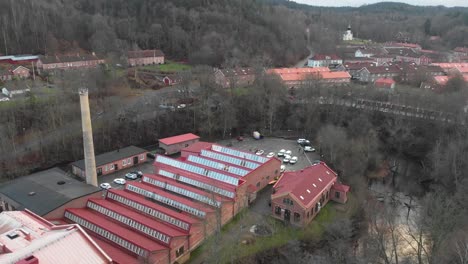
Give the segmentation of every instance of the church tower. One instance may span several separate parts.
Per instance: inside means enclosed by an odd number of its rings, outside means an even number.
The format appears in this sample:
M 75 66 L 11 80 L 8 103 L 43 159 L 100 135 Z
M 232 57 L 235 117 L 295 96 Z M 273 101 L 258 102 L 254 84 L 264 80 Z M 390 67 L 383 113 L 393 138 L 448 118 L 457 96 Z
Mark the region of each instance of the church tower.
M 351 26 L 352 25 L 348 24 L 347 30 L 343 35 L 343 41 L 349 41 L 353 40 L 353 34 L 351 30 Z

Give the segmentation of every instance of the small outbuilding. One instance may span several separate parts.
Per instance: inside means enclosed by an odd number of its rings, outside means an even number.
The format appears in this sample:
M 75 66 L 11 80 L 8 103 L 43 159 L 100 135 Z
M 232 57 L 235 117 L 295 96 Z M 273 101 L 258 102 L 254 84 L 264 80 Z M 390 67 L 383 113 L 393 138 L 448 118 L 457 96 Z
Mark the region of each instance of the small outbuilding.
M 395 87 L 396 81 L 391 78 L 379 78 L 381 79 L 377 79 L 374 84 L 375 84 L 375 87 L 378 88 L 394 89 Z
M 147 155 L 148 151 L 144 149 L 133 146 L 128 146 L 117 150 L 101 154 L 95 157 L 96 163 L 96 168 L 97 176 L 105 175 L 110 174 L 119 170 L 125 169 L 147 161 Z M 73 174 L 86 179 L 85 170 L 85 164 L 84 160 L 80 160 L 72 163 L 71 165 Z
M 195 143 L 199 142 L 200 137 L 196 135 L 191 133 L 186 133 L 188 134 L 184 134 L 176 136 L 165 138 L 159 140 L 159 147 L 165 150 L 165 155 L 171 155 L 179 152 L 184 148 L 186 148 L 190 146 Z

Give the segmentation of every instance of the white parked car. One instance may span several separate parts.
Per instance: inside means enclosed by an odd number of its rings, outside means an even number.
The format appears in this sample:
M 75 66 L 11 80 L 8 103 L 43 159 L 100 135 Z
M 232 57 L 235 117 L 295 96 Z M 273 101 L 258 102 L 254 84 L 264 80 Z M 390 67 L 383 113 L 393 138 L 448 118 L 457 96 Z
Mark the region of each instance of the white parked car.
M 299 144 L 303 143 L 307 140 L 303 138 L 299 138 L 297 141 L 298 145 Z
M 294 164 L 297 163 L 298 159 L 298 158 L 299 157 L 295 156 L 291 158 L 289 162 L 290 164 Z
M 124 185 L 126 182 L 126 180 L 122 178 L 117 178 L 112 181 L 117 184 Z
M 280 172 L 284 172 L 286 168 L 286 166 L 285 165 L 281 165 L 280 168 Z
M 316 151 L 314 147 L 310 146 L 305 146 L 304 149 L 305 152 L 315 152 Z
M 290 162 L 291 156 L 289 155 L 285 155 L 283 161 L 285 163 L 289 163 Z
M 126 179 L 134 180 L 138 178 L 138 175 L 135 173 L 126 173 L 125 176 Z
M 285 149 L 282 149 L 278 152 L 277 156 L 280 157 L 284 156 L 286 150 Z
M 106 190 L 111 188 L 111 185 L 108 183 L 101 183 L 100 186 L 100 188 L 105 189 L 106 189 Z
M 285 157 L 287 155 L 291 156 L 292 155 L 292 151 L 291 150 L 287 150 L 285 153 Z
M 186 107 L 186 104 L 180 104 L 176 107 L 179 109 L 182 109 Z
M 271 153 L 268 153 L 266 157 L 269 158 L 271 158 L 275 156 L 275 153 L 273 152 L 269 152 Z
M 264 152 L 264 150 L 256 150 L 258 151 L 254 154 L 258 155 L 262 155 Z

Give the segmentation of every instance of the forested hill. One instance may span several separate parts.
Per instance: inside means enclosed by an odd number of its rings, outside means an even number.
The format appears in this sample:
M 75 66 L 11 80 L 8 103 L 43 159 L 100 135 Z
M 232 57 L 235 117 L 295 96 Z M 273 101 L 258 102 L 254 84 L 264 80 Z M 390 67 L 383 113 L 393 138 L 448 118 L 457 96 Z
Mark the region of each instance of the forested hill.
M 281 6 L 274 6 L 250 0 L 177 0 L 173 1 L 157 0 L 18 0 L 14 1 L 0 1 L 0 53 L 8 54 L 23 53 L 47 53 L 52 54 L 82 49 L 110 55 L 117 55 L 131 48 L 160 48 L 171 58 L 188 60 L 194 63 L 232 66 L 258 63 L 274 65 L 285 65 L 293 63 L 307 54 L 304 22 L 305 18 L 302 12 Z

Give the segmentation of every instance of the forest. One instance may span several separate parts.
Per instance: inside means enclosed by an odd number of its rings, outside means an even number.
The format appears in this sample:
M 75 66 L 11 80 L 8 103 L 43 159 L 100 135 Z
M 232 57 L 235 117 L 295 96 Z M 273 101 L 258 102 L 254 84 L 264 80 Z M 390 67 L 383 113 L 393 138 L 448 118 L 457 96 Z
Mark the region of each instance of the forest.
M 93 51 L 107 57 L 110 65 L 87 71 L 63 71 L 54 75 L 54 87 L 44 96 L 33 91 L 25 99 L 0 104 L 0 176 L 2 180 L 13 179 L 36 170 L 69 163 L 82 158 L 81 126 L 77 88 L 85 86 L 90 89 L 92 119 L 96 152 L 100 153 L 128 145 L 149 146 L 160 138 L 190 131 L 200 134 L 206 140 L 224 139 L 258 130 L 267 136 L 278 136 L 291 129 L 316 143 L 324 159 L 352 189 L 361 207 L 358 216 L 329 223 L 325 228 L 323 241 L 306 242 L 308 250 L 323 257 L 323 263 L 459 263 L 468 264 L 468 149 L 465 105 L 468 95 L 465 89 L 455 89 L 444 95 L 403 87 L 392 94 L 353 84 L 348 87 L 331 87 L 312 81 L 304 85 L 293 98 L 278 80 L 262 74 L 262 67 L 284 67 L 292 65 L 309 53 L 308 49 L 318 52 L 333 52 L 344 30 L 350 23 L 359 38 L 382 42 L 391 41 L 398 32 L 405 32 L 426 48 L 445 50 L 468 45 L 468 12 L 467 8 L 419 7 L 388 3 L 352 8 L 327 8 L 311 7 L 280 0 L 193 0 L 189 1 L 135 0 L 9 0 L 0 2 L 0 54 L 61 54 Z M 165 102 L 158 91 L 137 89 L 113 64 L 119 64 L 128 49 L 162 49 L 168 58 L 193 65 L 191 70 L 180 73 L 181 82 L 175 99 L 196 98 L 194 104 L 182 110 L 171 111 L 157 107 Z M 378 205 L 367 203 L 369 177 L 382 163 L 393 160 L 399 169 L 393 182 L 395 191 L 404 192 L 420 201 L 420 215 L 416 218 L 410 238 L 414 243 L 411 259 L 398 255 L 397 223 L 392 210 L 376 213 Z M 332 104 L 319 104 L 319 97 L 349 100 L 358 98 L 416 106 L 445 112 L 453 117 L 452 122 L 442 122 L 347 108 Z M 250 66 L 258 69 L 256 80 L 251 86 L 224 89 L 213 81 L 213 67 L 235 67 Z M 239 261 L 243 263 L 267 263 L 277 252 L 273 250 Z M 350 250 L 357 236 L 363 241 L 363 248 L 358 252 Z M 291 263 L 305 263 L 298 253 Z M 430 36 L 440 36 L 440 41 L 430 42 Z M 286 252 L 296 253 L 286 246 Z M 293 241 L 289 246 L 299 247 Z

